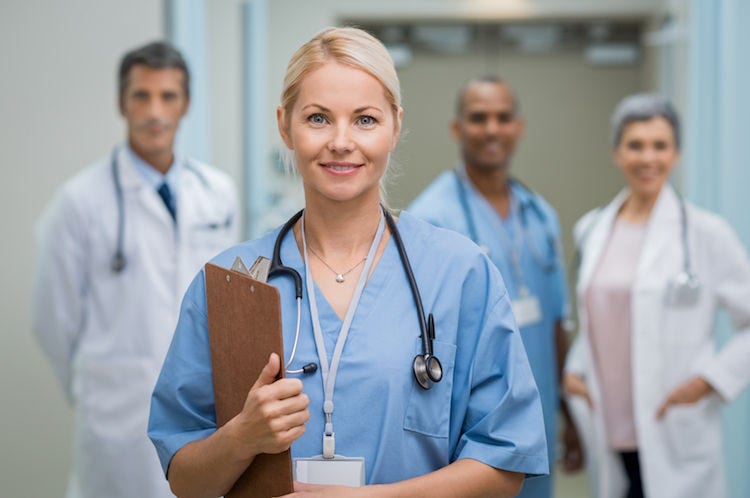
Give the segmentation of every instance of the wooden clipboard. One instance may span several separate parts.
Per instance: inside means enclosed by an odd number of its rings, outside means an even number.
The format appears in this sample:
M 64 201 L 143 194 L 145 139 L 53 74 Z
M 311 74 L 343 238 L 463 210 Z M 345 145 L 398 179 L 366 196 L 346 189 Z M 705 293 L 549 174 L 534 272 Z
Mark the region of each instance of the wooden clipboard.
M 210 263 L 205 265 L 207 308 L 217 426 L 221 427 L 242 410 L 248 393 L 265 365 L 271 352 L 276 352 L 281 360 L 281 376 L 283 376 L 283 344 L 281 320 L 280 296 L 276 288 L 237 271 L 229 270 Z M 265 498 L 284 495 L 293 491 L 291 454 L 289 450 L 278 454 L 261 454 L 256 456 L 251 464 L 225 496 L 229 498 Z

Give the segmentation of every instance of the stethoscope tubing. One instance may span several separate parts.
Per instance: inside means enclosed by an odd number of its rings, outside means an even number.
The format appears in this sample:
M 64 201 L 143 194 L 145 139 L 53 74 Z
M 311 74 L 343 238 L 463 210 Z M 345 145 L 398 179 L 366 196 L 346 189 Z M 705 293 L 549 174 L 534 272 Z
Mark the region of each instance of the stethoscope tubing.
M 683 256 L 683 270 L 686 275 L 697 279 L 697 275 L 693 273 L 688 237 L 688 217 L 686 203 L 681 194 L 675 190 L 678 199 L 680 212 L 680 238 Z M 582 260 L 582 248 L 587 238 L 594 229 L 602 216 L 603 207 L 599 206 L 596 211 L 595 217 L 585 228 L 577 245 L 572 267 L 571 275 L 578 273 Z
M 112 151 L 111 163 L 111 167 L 118 213 L 117 220 L 117 241 L 116 250 L 112 262 L 112 268 L 115 273 L 119 273 L 125 268 L 125 259 L 123 251 L 124 241 L 125 219 L 125 212 L 122 186 L 117 158 L 119 151 L 117 147 Z
M 117 207 L 117 239 L 115 253 L 113 256 L 111 266 L 112 271 L 116 273 L 121 273 L 126 265 L 126 259 L 124 253 L 125 209 L 120 167 L 118 159 L 118 155 L 121 151 L 121 147 L 115 147 L 112 152 L 110 163 L 112 177 L 114 188 Z M 194 173 L 205 188 L 211 188 L 206 178 L 193 164 L 188 157 L 184 162 L 186 169 Z M 228 227 L 230 223 L 230 218 L 228 218 L 226 224 Z M 212 226 L 207 228 L 213 228 Z
M 410 287 L 418 317 L 421 333 L 423 349 L 425 356 L 433 354 L 432 347 L 432 341 L 434 338 L 434 330 L 429 330 L 425 316 L 424 309 L 420 293 L 418 289 L 411 265 L 399 232 L 393 219 L 389 212 L 384 207 L 383 210 L 387 224 L 398 250 L 399 255 Z
M 544 225 L 547 239 L 553 248 L 554 256 L 550 261 L 546 261 L 542 254 L 530 238 L 528 232 L 527 207 L 525 203 L 519 205 L 519 211 L 521 230 L 521 237 L 525 241 L 534 260 L 544 271 L 552 271 L 558 263 L 556 255 L 556 248 L 554 236 L 550 233 L 546 218 L 542 211 L 533 203 L 530 205 Z M 460 174 L 454 169 L 454 174 L 459 196 L 459 200 L 468 229 L 470 238 L 475 244 L 480 244 L 478 233 L 471 211 L 468 200 L 468 196 Z M 530 191 L 526 186 L 515 178 L 511 178 L 509 182 L 518 184 L 528 191 Z
M 439 375 L 429 374 L 429 381 L 438 382 L 442 377 L 442 366 L 433 352 L 432 342 L 435 338 L 434 319 L 431 313 L 426 321 L 422 300 L 411 265 L 398 229 L 393 218 L 386 208 L 381 206 L 388 227 L 395 242 L 404 271 L 407 278 L 416 308 L 420 328 L 423 351 L 422 358 L 438 366 L 440 370 Z M 300 331 L 300 313 L 299 308 L 303 291 L 302 278 L 298 271 L 291 267 L 284 265 L 281 258 L 281 247 L 283 240 L 302 216 L 305 210 L 300 210 L 289 219 L 282 227 L 276 237 L 268 276 L 269 280 L 274 277 L 287 275 L 293 279 L 295 287 L 295 297 L 298 304 L 298 313 L 293 350 L 289 360 L 286 365 L 288 369 L 291 364 L 295 353 Z M 424 382 L 416 379 L 422 388 L 429 389 L 430 382 Z M 287 373 L 299 373 L 301 370 L 287 370 Z M 418 375 L 415 369 L 415 376 Z

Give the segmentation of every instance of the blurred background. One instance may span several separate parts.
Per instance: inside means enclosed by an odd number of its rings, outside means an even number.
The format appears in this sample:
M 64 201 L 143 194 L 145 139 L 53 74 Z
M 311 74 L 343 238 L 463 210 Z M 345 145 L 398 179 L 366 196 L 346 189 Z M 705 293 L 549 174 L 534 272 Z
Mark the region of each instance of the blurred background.
M 658 91 L 670 97 L 681 111 L 685 126 L 683 156 L 673 184 L 693 202 L 723 214 L 750 248 L 750 219 L 746 191 L 750 186 L 745 143 L 750 135 L 749 3 L 745 0 L 245 0 L 2 0 L 0 7 L 0 165 L 3 175 L 0 199 L 0 231 L 3 235 L 0 364 L 0 496 L 53 497 L 64 496 L 71 441 L 72 413 L 31 335 L 29 312 L 34 247 L 32 226 L 55 189 L 81 167 L 107 155 L 125 133 L 117 108 L 116 69 L 123 52 L 154 39 L 170 39 L 184 52 L 193 76 L 191 111 L 180 132 L 177 148 L 229 172 L 242 190 L 244 237 L 253 237 L 280 223 L 303 203 L 298 179 L 284 175 L 278 156 L 282 144 L 276 129 L 275 114 L 286 64 L 295 48 L 328 25 L 354 25 L 371 31 L 389 47 L 400 74 L 405 112 L 405 133 L 395 153 L 395 174 L 389 188 L 390 206 L 401 209 L 440 172 L 456 165 L 459 153 L 448 132 L 459 86 L 473 76 L 498 73 L 515 88 L 527 127 L 512 166 L 514 175 L 546 197 L 559 211 L 569 261 L 573 253 L 570 229 L 579 215 L 611 199 L 623 183 L 609 157 L 609 115 L 622 96 L 638 91 Z M 727 464 L 732 498 L 750 497 L 750 397 L 747 393 L 725 411 Z M 558 497 L 588 497 L 584 474 L 568 478 L 558 471 Z M 724 319 L 719 320 L 723 338 L 729 333 Z

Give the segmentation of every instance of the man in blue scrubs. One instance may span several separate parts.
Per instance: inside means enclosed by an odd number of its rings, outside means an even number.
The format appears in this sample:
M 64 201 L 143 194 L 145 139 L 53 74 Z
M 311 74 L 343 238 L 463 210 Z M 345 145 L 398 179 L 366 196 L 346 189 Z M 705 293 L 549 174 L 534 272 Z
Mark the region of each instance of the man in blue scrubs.
M 563 326 L 567 305 L 565 277 L 560 250 L 560 229 L 556 213 L 546 201 L 510 176 L 510 162 L 517 143 L 524 133 L 524 121 L 518 114 L 518 105 L 509 85 L 495 76 L 470 80 L 459 93 L 456 117 L 451 126 L 452 136 L 460 144 L 463 162 L 453 171 L 444 172 L 415 199 L 407 211 L 438 226 L 458 231 L 474 240 L 501 271 L 512 300 L 512 307 L 542 400 L 550 464 L 555 463 L 555 451 L 560 371 L 567 351 L 567 339 Z M 563 469 L 573 471 L 582 468 L 582 454 L 574 426 L 563 408 L 565 424 L 563 438 Z M 551 475 L 525 481 L 521 497 L 551 497 L 553 489 Z

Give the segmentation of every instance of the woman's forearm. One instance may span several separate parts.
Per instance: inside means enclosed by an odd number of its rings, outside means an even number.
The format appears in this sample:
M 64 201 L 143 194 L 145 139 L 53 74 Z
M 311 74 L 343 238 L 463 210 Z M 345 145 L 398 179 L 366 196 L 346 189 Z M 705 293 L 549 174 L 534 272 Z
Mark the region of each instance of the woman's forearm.
M 207 438 L 189 443 L 179 450 L 174 456 L 169 466 L 167 477 L 173 493 L 180 498 L 213 498 L 222 496 L 228 492 L 239 477 L 247 468 L 253 460 L 254 456 L 246 454 L 232 435 L 232 421 Z
M 433 498 L 447 498 L 459 496 L 467 498 L 506 498 L 515 497 L 520 491 L 524 478 L 524 474 L 497 469 L 473 459 L 461 459 L 443 468 L 425 475 L 388 485 L 378 485 L 363 489 L 363 496 L 381 497 L 385 498 L 429 496 Z

